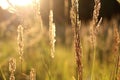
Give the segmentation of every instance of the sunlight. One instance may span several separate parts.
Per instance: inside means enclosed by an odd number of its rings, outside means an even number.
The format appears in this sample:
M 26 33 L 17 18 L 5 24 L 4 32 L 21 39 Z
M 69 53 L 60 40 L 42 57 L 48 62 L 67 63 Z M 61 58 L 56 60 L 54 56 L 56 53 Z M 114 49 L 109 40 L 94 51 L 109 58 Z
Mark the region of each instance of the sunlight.
M 0 8 L 1 6 L 4 10 L 5 9 L 9 8 L 9 5 L 6 0 L 0 0 Z
M 9 0 L 10 2 L 11 3 L 16 6 L 27 6 L 31 4 L 32 4 L 33 1 L 31 0 Z
M 33 5 L 34 2 L 36 1 L 36 3 L 40 1 L 40 0 L 0 0 L 0 7 L 4 8 L 2 9 L 7 9 L 11 7 L 10 4 L 9 4 L 10 2 L 13 6 L 24 7 L 28 6 Z M 8 2 L 9 2 L 9 3 L 8 3 Z
M 119 2 L 120 4 L 120 0 L 116 0 Z

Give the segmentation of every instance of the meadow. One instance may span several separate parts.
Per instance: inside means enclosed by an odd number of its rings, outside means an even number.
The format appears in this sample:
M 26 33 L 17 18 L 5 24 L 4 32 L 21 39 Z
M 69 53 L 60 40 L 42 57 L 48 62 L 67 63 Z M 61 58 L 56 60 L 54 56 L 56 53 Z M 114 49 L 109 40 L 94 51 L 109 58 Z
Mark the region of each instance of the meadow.
M 28 8 L 26 8 L 18 6 L 13 6 L 13 5 L 9 3 L 11 7 L 8 11 L 13 14 L 12 15 L 9 19 L 1 21 L 0 24 L 0 80 L 120 80 L 120 56 L 119 51 L 120 53 L 119 47 L 120 39 L 119 34 L 120 20 L 119 22 L 120 17 L 119 15 L 114 16 L 111 20 L 108 20 L 102 17 L 99 17 L 99 12 L 101 8 L 101 4 L 100 0 L 94 0 L 94 5 L 93 16 L 91 20 L 87 22 L 83 22 L 79 17 L 79 0 L 72 0 L 71 3 L 71 7 L 69 13 L 70 13 L 71 23 L 65 22 L 65 24 L 56 24 L 54 20 L 54 10 L 50 9 L 48 15 L 49 13 L 49 21 L 48 25 L 44 24 L 47 23 L 42 20 L 42 16 L 40 10 L 39 2 L 35 2 L 32 6 L 33 7 L 29 6 L 30 9 L 28 13 Z

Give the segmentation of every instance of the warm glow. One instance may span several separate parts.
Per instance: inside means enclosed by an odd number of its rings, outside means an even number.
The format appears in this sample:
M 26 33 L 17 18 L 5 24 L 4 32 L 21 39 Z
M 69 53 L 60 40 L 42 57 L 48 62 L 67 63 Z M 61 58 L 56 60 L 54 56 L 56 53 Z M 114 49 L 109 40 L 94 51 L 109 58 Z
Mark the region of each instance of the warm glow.
M 39 2 L 38 1 L 40 0 L 8 0 L 12 5 L 15 6 L 20 7 L 24 7 L 32 5 L 34 2 L 33 1 Z M 0 1 L 0 5 L 3 9 L 7 9 L 11 7 L 7 1 L 7 0 L 1 0 Z
M 9 0 L 10 2 L 11 3 L 16 6 L 27 6 L 31 4 L 32 4 L 32 0 Z
M 1 6 L 4 10 L 5 9 L 9 8 L 9 5 L 6 0 L 0 0 L 0 8 Z

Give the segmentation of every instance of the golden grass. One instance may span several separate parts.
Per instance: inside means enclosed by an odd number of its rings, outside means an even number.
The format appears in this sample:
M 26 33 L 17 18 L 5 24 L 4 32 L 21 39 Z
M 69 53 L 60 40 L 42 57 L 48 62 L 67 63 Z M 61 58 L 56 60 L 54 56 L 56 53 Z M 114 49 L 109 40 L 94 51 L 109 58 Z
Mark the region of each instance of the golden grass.
M 55 40 L 56 34 L 55 22 L 54 24 L 53 21 L 53 12 L 54 11 L 50 10 L 49 21 L 49 36 L 51 49 L 51 57 L 54 58 L 55 49 L 55 45 L 56 39 Z
M 24 50 L 23 52 L 24 45 L 23 34 L 24 36 L 23 31 L 24 29 L 22 25 L 19 25 L 18 28 L 17 32 L 18 31 L 17 43 L 18 41 L 18 50 L 20 62 L 21 67 L 21 71 L 22 73 L 22 68 L 23 56 Z
M 10 75 L 9 80 L 14 80 L 18 78 L 19 80 L 19 78 L 23 80 L 21 77 L 24 77 L 30 80 L 35 80 L 39 79 L 44 80 L 70 80 L 111 80 L 109 79 L 116 80 L 120 80 L 120 64 L 119 45 L 120 41 L 119 36 L 119 31 L 115 22 L 113 25 L 114 26 L 113 31 L 114 35 L 111 37 L 111 28 L 109 33 L 109 30 L 107 36 L 104 36 L 108 38 L 105 43 L 104 41 L 106 40 L 98 36 L 100 30 L 101 24 L 103 19 L 98 20 L 99 14 L 99 13 L 101 6 L 100 0 L 94 0 L 95 4 L 94 6 L 93 17 L 91 22 L 89 26 L 90 28 L 90 32 L 88 28 L 89 27 L 82 29 L 83 27 L 81 22 L 79 19 L 79 0 L 72 0 L 72 5 L 70 13 L 71 20 L 74 38 L 74 47 L 70 47 L 67 52 L 66 50 L 67 48 L 63 46 L 58 50 L 58 48 L 55 52 L 56 47 L 55 44 L 56 40 L 56 26 L 53 20 L 53 10 L 50 10 L 49 19 L 49 33 L 46 28 L 46 33 L 42 33 L 46 36 L 46 38 L 42 37 L 43 40 L 40 39 L 40 30 L 38 30 L 43 28 L 41 15 L 39 17 L 40 12 L 39 11 L 39 4 L 36 5 L 36 2 L 34 6 L 35 10 L 34 12 L 35 16 L 33 17 L 36 17 L 39 24 L 33 23 L 34 25 L 30 25 L 32 24 L 32 20 L 28 23 L 30 23 L 29 26 L 34 26 L 30 29 L 36 29 L 31 32 L 25 32 L 25 27 L 23 22 L 22 24 L 24 25 L 19 25 L 17 30 L 18 32 L 17 38 L 18 46 L 18 50 L 20 63 L 17 64 L 20 68 L 22 72 L 18 72 L 16 69 L 16 61 L 14 58 L 10 58 L 9 63 L 9 67 Z M 25 44 L 31 45 L 24 49 L 24 37 L 25 33 L 29 34 L 31 33 L 35 33 L 36 31 L 37 40 L 31 40 L 31 42 L 26 42 Z M 113 61 L 111 57 L 109 60 L 108 56 L 104 56 L 104 62 L 105 66 L 101 65 L 98 58 L 99 57 L 101 58 L 102 53 L 114 53 L 114 55 L 115 61 Z M 112 72 L 112 78 L 108 75 L 110 75 L 110 70 L 105 69 L 112 68 L 107 66 L 106 62 L 108 58 L 108 61 L 111 60 L 110 65 L 116 64 L 114 65 L 116 66 L 112 67 L 116 69 Z M 112 40 L 110 39 L 115 38 L 113 40 L 114 45 L 113 52 L 109 52 L 112 51 L 108 49 L 110 45 Z M 72 50 L 73 48 L 75 53 L 75 58 L 76 64 L 74 64 Z M 92 48 L 89 47 L 89 43 L 87 39 L 89 36 L 90 38 Z M 23 65 L 23 57 L 26 57 L 26 62 L 28 58 L 28 62 L 24 63 Z M 97 38 L 102 40 L 98 40 L 99 41 L 101 41 L 99 45 L 98 43 L 97 45 Z M 34 28 L 37 26 L 35 25 L 40 26 L 41 27 Z M 38 43 L 33 46 L 34 42 Z M 48 47 L 48 43 L 50 43 L 50 47 Z M 103 45 L 103 44 L 105 45 L 105 50 Z M 91 58 L 90 54 L 91 52 L 92 56 Z M 51 57 L 55 59 L 53 61 Z M 16 74 L 18 75 L 14 75 L 16 70 Z M 2 73 L 1 71 L 2 75 L 4 75 L 3 71 Z M 49 52 L 50 54 L 52 56 L 49 56 Z M 28 38 L 30 37 L 27 34 Z M 24 69 L 23 70 L 23 66 L 24 64 Z M 102 47 L 98 47 L 101 46 L 102 44 Z M 36 37 L 31 37 L 34 38 Z M 35 68 L 30 68 L 33 67 Z
M 10 76 L 9 80 L 15 80 L 15 78 L 14 73 L 16 69 L 16 60 L 14 58 L 10 58 L 9 62 L 9 66 Z
M 72 0 L 71 14 L 71 21 L 73 29 L 74 35 L 74 46 L 76 58 L 76 63 L 77 67 L 76 71 L 77 69 L 77 80 L 82 80 L 83 79 L 83 75 L 82 64 L 82 51 L 80 37 L 81 39 L 80 35 L 80 31 L 81 23 L 79 20 L 79 16 L 78 13 L 79 15 L 78 10 L 79 5 L 78 2 L 80 1 L 76 0 Z

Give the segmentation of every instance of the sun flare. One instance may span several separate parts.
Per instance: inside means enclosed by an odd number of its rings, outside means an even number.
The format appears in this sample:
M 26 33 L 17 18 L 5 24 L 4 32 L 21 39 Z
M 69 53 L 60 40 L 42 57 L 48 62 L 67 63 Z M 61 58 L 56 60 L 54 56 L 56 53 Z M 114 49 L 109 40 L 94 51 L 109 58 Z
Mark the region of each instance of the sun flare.
M 40 0 L 0 0 L 0 7 L 4 8 L 2 9 L 8 9 L 10 6 L 11 3 L 13 6 L 24 7 L 32 5 L 34 2 L 34 1 L 38 2 Z

